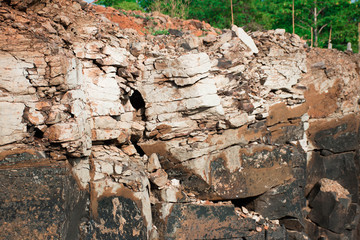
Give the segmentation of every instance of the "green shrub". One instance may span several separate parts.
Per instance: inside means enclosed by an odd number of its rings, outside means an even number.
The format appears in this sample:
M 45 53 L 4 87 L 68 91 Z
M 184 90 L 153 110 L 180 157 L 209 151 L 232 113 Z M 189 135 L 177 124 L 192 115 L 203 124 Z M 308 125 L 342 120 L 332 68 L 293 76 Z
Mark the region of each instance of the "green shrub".
M 158 30 L 151 34 L 155 36 L 160 35 L 169 35 L 169 33 L 167 29 L 162 29 L 164 30 Z
M 118 9 L 122 9 L 128 11 L 128 10 L 135 11 L 137 10 L 144 11 L 136 2 L 131 2 L 123 1 L 123 2 L 113 5 L 114 8 Z

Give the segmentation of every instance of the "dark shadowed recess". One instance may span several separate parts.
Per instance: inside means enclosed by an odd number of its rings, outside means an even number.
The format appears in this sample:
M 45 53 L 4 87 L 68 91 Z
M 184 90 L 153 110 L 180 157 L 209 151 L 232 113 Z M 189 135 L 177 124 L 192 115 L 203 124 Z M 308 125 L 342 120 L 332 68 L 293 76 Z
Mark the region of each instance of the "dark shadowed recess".
M 138 90 L 135 90 L 133 94 L 130 97 L 130 102 L 133 107 L 137 110 L 138 110 L 145 107 L 145 103 L 143 98 L 141 94 Z

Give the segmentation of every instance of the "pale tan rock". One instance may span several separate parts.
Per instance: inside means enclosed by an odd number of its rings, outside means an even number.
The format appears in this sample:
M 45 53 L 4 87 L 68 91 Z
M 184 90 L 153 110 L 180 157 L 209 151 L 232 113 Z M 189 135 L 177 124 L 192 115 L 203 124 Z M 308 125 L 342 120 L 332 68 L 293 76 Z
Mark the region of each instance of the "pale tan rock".
M 216 36 L 212 34 L 207 34 L 209 35 L 206 35 L 203 39 L 204 42 L 209 43 L 215 42 L 217 39 L 217 37 Z
M 123 168 L 122 164 L 118 163 L 115 163 L 114 170 L 115 173 L 117 174 L 121 174 L 123 172 Z
M 45 137 L 49 139 L 50 142 L 63 142 L 72 141 L 76 140 L 80 138 L 82 134 L 81 127 L 76 123 L 57 123 L 57 124 L 50 126 L 46 131 L 44 135 Z
M 147 171 L 151 173 L 161 168 L 161 166 L 160 162 L 156 153 L 152 153 L 154 154 L 151 154 L 148 160 L 147 169 Z
M 118 140 L 116 141 L 120 144 L 128 143 L 130 141 L 131 133 L 129 129 L 122 129 L 119 135 L 116 140 Z
M 74 162 L 74 166 L 72 169 L 73 174 L 74 174 L 79 181 L 83 189 L 87 189 L 90 181 L 90 168 L 89 159 L 87 158 L 83 160 L 75 160 Z
M 126 49 L 122 48 L 115 48 L 108 45 L 107 45 L 103 48 L 102 53 L 104 54 L 108 56 L 109 57 L 101 58 L 97 59 L 96 62 L 102 65 L 107 65 L 123 67 L 127 67 L 128 65 L 128 57 L 130 54 Z
M 211 67 L 211 65 L 209 57 L 206 53 L 201 53 L 197 54 L 189 54 L 183 55 L 178 58 L 170 63 L 170 64 L 172 68 L 168 69 L 165 70 L 164 75 L 168 77 L 191 77 L 196 75 L 197 74 L 205 73 L 209 71 Z
M 161 190 L 160 194 L 161 198 L 162 201 L 167 202 L 178 202 L 179 198 L 182 197 L 181 190 L 176 187 L 170 185 L 168 186 L 167 186 L 162 189 Z
M 25 105 L 21 103 L 0 102 L 0 145 L 2 145 L 18 141 L 22 139 L 26 136 L 26 124 L 22 122 L 24 109 L 25 109 Z
M 253 53 L 258 53 L 259 51 L 252 38 L 241 28 L 234 25 L 233 24 L 232 29 L 242 42 L 246 44 L 250 49 Z
M 114 130 L 118 129 L 118 122 L 113 118 L 109 116 L 98 116 L 100 117 L 95 117 L 93 118 L 94 124 L 93 128 L 94 127 L 96 129 L 110 129 Z
M 128 146 L 124 146 L 121 148 L 123 152 L 130 156 L 135 155 L 137 152 L 136 148 L 132 145 L 126 145 Z
M 66 112 L 68 109 L 63 105 L 56 105 L 52 106 L 50 111 L 46 120 L 46 124 L 54 124 L 59 123 L 66 120 L 70 118 L 70 115 L 67 113 Z
M 155 172 L 150 174 L 150 180 L 156 185 L 161 188 L 162 187 L 164 187 L 168 182 L 168 176 L 164 169 L 159 169 Z
M 23 61 L 15 59 L 10 53 L 0 52 L 0 70 L 1 74 L 0 81 L 0 88 L 14 94 L 28 94 L 28 89 L 32 86 L 27 78 L 28 74 L 26 70 L 28 68 L 33 68 L 34 66 L 33 64 Z
M 34 125 L 40 125 L 44 123 L 45 122 L 45 118 L 43 114 L 41 114 L 43 113 L 32 108 L 30 109 L 29 110 L 27 116 L 28 120 Z
M 231 127 L 232 127 L 236 128 L 241 126 L 249 122 L 248 114 L 246 113 L 240 113 L 242 114 L 231 115 L 229 116 L 228 121 Z

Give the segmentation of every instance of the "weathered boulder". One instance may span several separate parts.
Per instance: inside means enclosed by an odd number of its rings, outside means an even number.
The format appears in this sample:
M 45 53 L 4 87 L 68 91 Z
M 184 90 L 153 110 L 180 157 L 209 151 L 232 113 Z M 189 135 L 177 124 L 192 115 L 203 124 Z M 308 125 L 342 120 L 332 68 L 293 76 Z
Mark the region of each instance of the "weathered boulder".
M 82 239 L 147 239 L 147 232 L 143 217 L 140 210 L 135 202 L 131 199 L 123 197 L 106 197 L 97 202 L 97 216 L 93 218 L 88 222 L 83 222 L 81 226 L 81 235 Z
M 86 193 L 80 190 L 74 178 L 72 177 L 69 165 L 62 162 L 53 162 L 48 158 L 44 152 L 40 152 L 33 149 L 16 149 L 18 150 L 8 151 L 5 156 L 3 151 L 0 160 L 0 179 L 3 187 L 0 199 L 0 222 L 1 238 L 6 239 L 43 239 L 47 238 L 62 239 L 78 239 L 80 235 L 79 229 L 81 218 L 86 216 Z
M 162 234 L 160 236 L 161 239 L 181 239 L 183 238 L 190 239 L 265 239 L 266 234 L 271 239 L 286 239 L 286 231 L 280 227 L 266 225 L 266 228 L 251 218 L 243 218 L 237 215 L 233 206 L 232 205 L 196 204 L 162 203 L 164 204 L 156 204 L 154 208 L 154 222 Z
M 312 221 L 320 226 L 336 233 L 340 233 L 344 231 L 346 223 L 350 223 L 353 219 L 348 219 L 348 215 L 351 202 L 351 197 L 350 193 L 337 182 L 326 178 L 322 178 L 314 187 L 309 196 L 309 206 L 312 208 L 308 216 Z

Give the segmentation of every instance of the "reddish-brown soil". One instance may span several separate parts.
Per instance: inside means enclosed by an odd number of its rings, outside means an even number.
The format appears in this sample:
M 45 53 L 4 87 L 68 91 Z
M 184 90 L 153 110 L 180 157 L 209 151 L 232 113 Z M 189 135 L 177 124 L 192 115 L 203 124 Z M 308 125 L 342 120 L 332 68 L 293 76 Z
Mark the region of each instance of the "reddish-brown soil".
M 202 21 L 197 20 L 193 19 L 187 20 L 183 20 L 176 18 L 172 18 L 166 15 L 162 14 L 158 12 L 146 13 L 139 11 L 130 11 L 118 10 L 111 7 L 106 7 L 95 5 L 91 5 L 90 8 L 92 11 L 98 14 L 104 14 L 108 19 L 117 24 L 122 29 L 130 28 L 135 30 L 141 35 L 150 34 L 160 30 L 164 30 L 175 29 L 182 31 L 188 31 L 197 36 L 204 36 L 210 34 L 214 35 L 218 35 L 221 31 L 221 30 L 211 27 L 211 25 Z

